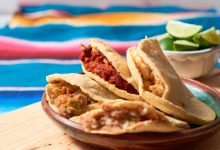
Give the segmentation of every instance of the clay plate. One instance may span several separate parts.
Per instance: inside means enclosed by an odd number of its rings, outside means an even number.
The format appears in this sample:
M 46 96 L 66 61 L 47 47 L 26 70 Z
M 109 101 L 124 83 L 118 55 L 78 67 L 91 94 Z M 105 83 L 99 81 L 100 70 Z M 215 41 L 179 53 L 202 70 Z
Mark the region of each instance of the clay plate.
M 62 130 L 70 136 L 74 138 L 83 142 L 102 147 L 110 149 L 139 150 L 153 149 L 154 150 L 161 150 L 179 148 L 185 147 L 202 141 L 207 139 L 215 134 L 219 131 L 220 127 L 220 93 L 213 89 L 201 83 L 191 79 L 180 77 L 183 82 L 196 97 L 202 101 L 208 104 L 217 113 L 217 117 L 215 121 L 210 124 L 203 126 L 197 127 L 192 125 L 193 129 L 188 130 L 186 131 L 170 133 L 155 133 L 151 132 L 126 134 L 114 135 L 93 134 L 85 132 L 82 127 L 78 124 L 71 121 L 59 115 L 52 110 L 48 104 L 46 98 L 46 93 L 43 94 L 41 103 L 44 110 L 47 115 L 52 121 L 55 124 Z

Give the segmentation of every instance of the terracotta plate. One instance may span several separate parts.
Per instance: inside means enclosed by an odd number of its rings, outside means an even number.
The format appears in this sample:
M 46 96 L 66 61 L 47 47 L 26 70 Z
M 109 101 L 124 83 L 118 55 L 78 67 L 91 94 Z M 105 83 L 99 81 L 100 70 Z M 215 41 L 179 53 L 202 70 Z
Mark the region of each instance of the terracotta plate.
M 212 123 L 204 126 L 199 126 L 191 125 L 192 129 L 186 131 L 170 133 L 155 133 L 151 132 L 128 134 L 115 135 L 111 135 L 93 134 L 85 132 L 82 127 L 78 124 L 71 121 L 57 114 L 51 109 L 46 100 L 46 94 L 44 93 L 42 97 L 42 105 L 45 112 L 50 119 L 62 130 L 70 136 L 74 138 L 83 142 L 98 146 L 103 147 L 110 149 L 139 150 L 144 150 L 148 149 L 161 150 L 177 148 L 184 147 L 200 142 L 207 139 L 215 134 L 219 131 L 220 127 L 220 93 L 213 89 L 201 83 L 191 79 L 181 77 L 181 79 L 193 94 L 200 100 L 207 104 L 216 112 L 217 116 L 216 120 Z

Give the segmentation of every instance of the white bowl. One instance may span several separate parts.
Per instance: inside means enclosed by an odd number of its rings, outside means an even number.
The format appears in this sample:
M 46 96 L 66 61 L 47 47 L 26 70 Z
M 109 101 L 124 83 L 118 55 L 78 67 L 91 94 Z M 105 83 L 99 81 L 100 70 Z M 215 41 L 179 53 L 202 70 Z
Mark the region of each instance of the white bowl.
M 208 74 L 215 68 L 218 61 L 220 49 L 220 46 L 216 46 L 218 47 L 214 47 L 202 50 L 190 51 L 173 51 L 163 50 L 163 51 L 165 55 L 168 59 L 178 74 L 185 77 L 190 78 L 196 78 L 204 76 Z

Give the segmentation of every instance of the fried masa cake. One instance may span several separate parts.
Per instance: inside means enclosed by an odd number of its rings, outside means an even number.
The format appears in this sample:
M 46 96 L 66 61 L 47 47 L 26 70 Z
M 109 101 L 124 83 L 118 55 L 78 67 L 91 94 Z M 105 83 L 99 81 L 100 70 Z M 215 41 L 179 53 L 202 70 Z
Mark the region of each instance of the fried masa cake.
M 80 44 L 80 46 L 82 50 L 82 54 L 80 55 L 80 59 L 82 63 L 83 72 L 89 77 L 95 80 L 101 84 L 103 86 L 121 97 L 126 98 L 124 99 L 142 100 L 138 92 L 135 88 L 136 87 L 137 88 L 136 82 L 131 83 L 130 85 L 129 80 L 131 76 L 129 69 L 127 65 L 127 61 L 119 54 L 110 47 L 109 44 L 102 43 L 102 42 L 95 39 L 90 39 L 91 44 L 87 47 L 82 44 Z
M 208 124 L 215 120 L 216 115 L 214 111 L 208 106 L 194 97 L 194 96 L 187 88 L 180 79 L 178 75 L 174 69 L 165 56 L 158 43 L 157 39 L 151 38 L 147 38 L 139 41 L 138 47 L 134 46 L 127 50 L 127 61 L 129 69 L 132 75 L 133 80 L 137 83 L 139 92 L 141 96 L 145 101 L 164 112 L 178 118 L 194 124 L 203 125 Z
M 84 75 L 80 74 L 76 74 L 72 73 L 73 74 L 55 74 L 47 76 L 46 79 L 49 83 L 46 87 L 46 98 L 48 101 L 51 108 L 57 113 L 61 115 L 66 118 L 70 118 L 71 117 L 80 115 L 88 111 L 95 109 L 100 108 L 102 102 L 108 100 L 114 100 L 120 98 L 120 97 L 116 95 L 100 85 L 100 84 Z
M 157 110 L 153 107 L 145 102 L 137 101 L 113 100 L 115 101 L 107 101 L 103 102 L 102 107 L 99 109 L 93 110 L 82 115 L 70 118 L 70 120 L 81 124 L 86 132 L 104 134 L 111 134 L 113 135 L 127 133 L 150 132 L 173 132 L 185 130 L 190 129 L 190 127 L 187 122 L 176 119 L 168 116 L 161 112 Z

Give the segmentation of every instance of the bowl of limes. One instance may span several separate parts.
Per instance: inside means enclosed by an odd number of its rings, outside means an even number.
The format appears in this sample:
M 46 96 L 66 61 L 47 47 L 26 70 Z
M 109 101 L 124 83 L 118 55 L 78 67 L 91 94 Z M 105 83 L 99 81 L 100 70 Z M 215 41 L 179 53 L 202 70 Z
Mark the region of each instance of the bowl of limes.
M 162 49 L 164 53 L 175 69 L 179 75 L 190 78 L 196 78 L 204 76 L 208 74 L 215 68 L 218 61 L 220 49 L 219 42 L 220 44 L 219 30 L 216 30 L 215 27 L 210 27 L 212 28 L 202 31 L 204 27 L 197 25 L 185 23 L 179 21 L 169 20 L 166 25 L 166 29 L 167 33 L 165 33 L 156 37 L 157 38 Z

